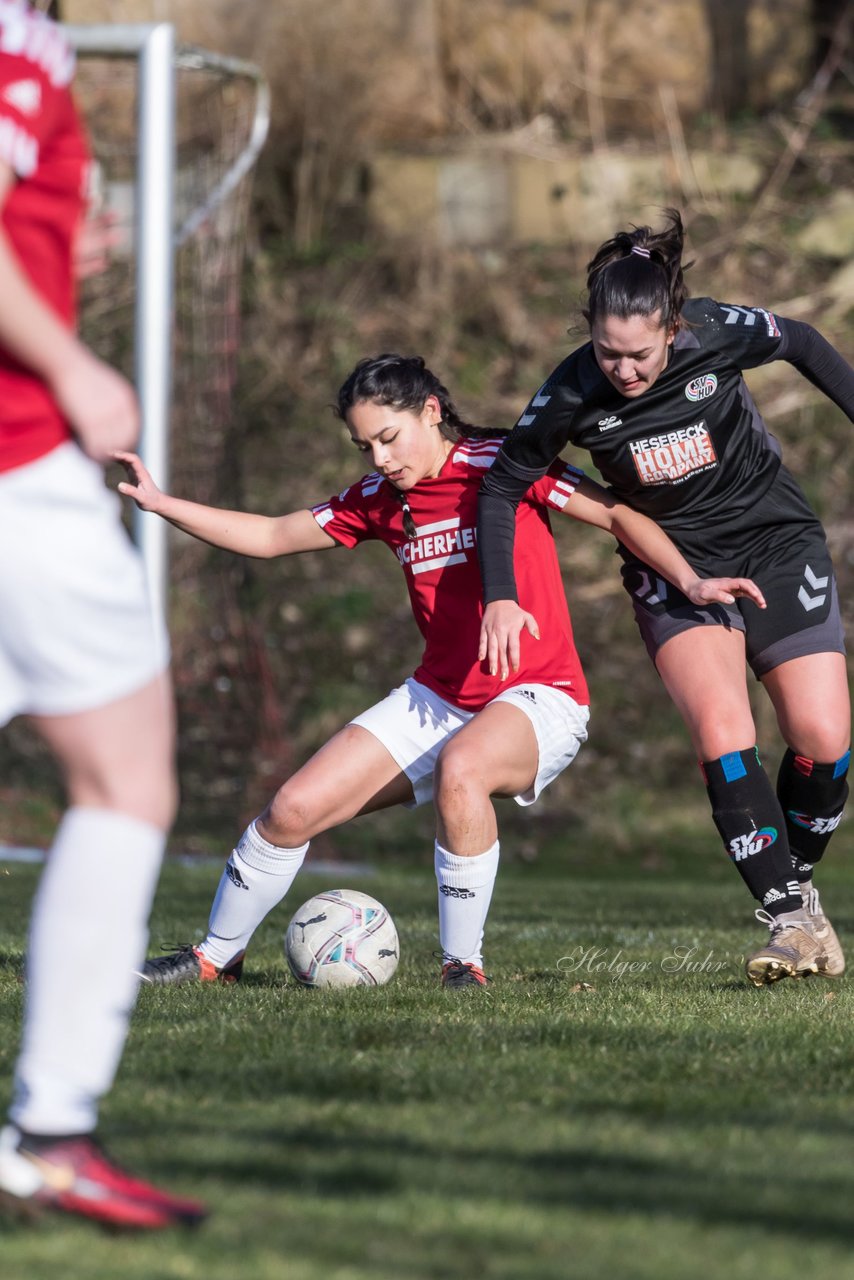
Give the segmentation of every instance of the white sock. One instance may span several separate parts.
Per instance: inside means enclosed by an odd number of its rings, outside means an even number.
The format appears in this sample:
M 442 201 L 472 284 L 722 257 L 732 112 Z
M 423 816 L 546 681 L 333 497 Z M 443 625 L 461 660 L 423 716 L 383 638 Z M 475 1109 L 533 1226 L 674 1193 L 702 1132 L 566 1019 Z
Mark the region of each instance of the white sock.
M 27 985 L 23 1034 L 10 1117 L 22 1130 L 46 1134 L 91 1132 L 96 1126 L 98 1101 L 111 1086 L 121 1056 L 148 941 L 148 920 L 165 842 L 165 833 L 148 823 L 115 811 L 73 806 L 66 812 L 57 831 L 33 904 L 26 965 Z
M 282 848 L 269 843 L 259 834 L 253 821 L 246 830 L 226 864 L 211 910 L 207 936 L 198 949 L 220 970 L 245 950 L 254 932 L 270 911 L 284 899 L 305 858 L 310 843 L 297 848 Z
M 482 950 L 483 932 L 490 904 L 499 862 L 499 841 L 484 853 L 470 857 L 458 856 L 445 849 L 436 841 L 434 859 L 438 890 L 440 943 L 445 961 L 455 959 L 482 967 Z

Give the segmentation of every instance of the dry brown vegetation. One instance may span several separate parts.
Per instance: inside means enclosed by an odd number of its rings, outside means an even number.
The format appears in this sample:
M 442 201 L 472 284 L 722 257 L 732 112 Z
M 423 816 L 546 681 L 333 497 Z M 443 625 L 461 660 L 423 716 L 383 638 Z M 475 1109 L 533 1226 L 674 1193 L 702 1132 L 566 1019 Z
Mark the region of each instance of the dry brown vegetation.
M 175 492 L 194 493 L 198 465 L 206 467 L 205 495 L 220 503 L 275 513 L 319 501 L 359 475 L 359 462 L 328 409 L 336 387 L 358 357 L 385 349 L 420 351 L 444 377 L 469 420 L 509 427 L 531 391 L 581 332 L 578 306 L 588 248 L 614 229 L 592 225 L 581 247 L 500 244 L 438 252 L 417 227 L 393 244 L 370 227 L 364 196 L 372 149 L 387 143 L 522 127 L 547 112 L 567 144 L 621 155 L 641 146 L 665 149 L 681 161 L 697 146 L 761 156 L 763 178 L 751 198 L 710 202 L 689 185 L 662 192 L 660 202 L 683 205 L 696 264 L 689 277 L 692 292 L 764 304 L 815 323 L 850 356 L 854 331 L 843 249 L 804 252 L 798 237 L 833 193 L 850 187 L 853 159 L 850 84 L 844 73 L 830 93 L 795 99 L 810 83 L 802 0 L 753 0 L 751 115 L 729 125 L 708 115 L 708 44 L 701 3 L 606 0 L 532 2 L 344 0 L 326 6 L 295 0 L 273 4 L 110 1 L 111 15 L 144 20 L 178 13 L 183 38 L 242 53 L 264 61 L 276 95 L 275 129 L 258 175 L 246 270 L 240 378 L 232 415 L 213 432 L 209 449 L 177 428 L 174 449 Z M 288 768 L 411 669 L 419 648 L 396 565 L 379 547 L 256 566 L 175 538 L 172 613 L 184 802 L 175 845 L 222 849 Z M 564 521 L 557 536 L 580 647 L 595 697 L 591 742 L 537 816 L 538 830 L 570 824 L 615 850 L 637 849 L 652 858 L 673 822 L 703 820 L 704 801 L 688 745 L 637 642 L 609 540 Z M 751 379 L 787 456 L 829 527 L 849 622 L 854 611 L 854 532 L 849 513 L 850 426 L 790 369 L 776 367 Z M 23 768 L 1 759 L 19 809 L 0 837 L 43 837 L 45 819 L 25 807 L 44 766 L 39 750 L 17 729 L 12 744 L 25 752 Z M 514 814 L 509 852 L 531 855 L 537 846 L 530 820 Z M 779 748 L 763 702 L 757 698 L 761 740 L 773 765 Z M 356 838 L 346 833 L 318 846 L 346 856 Z M 96 16 L 94 0 L 73 5 Z

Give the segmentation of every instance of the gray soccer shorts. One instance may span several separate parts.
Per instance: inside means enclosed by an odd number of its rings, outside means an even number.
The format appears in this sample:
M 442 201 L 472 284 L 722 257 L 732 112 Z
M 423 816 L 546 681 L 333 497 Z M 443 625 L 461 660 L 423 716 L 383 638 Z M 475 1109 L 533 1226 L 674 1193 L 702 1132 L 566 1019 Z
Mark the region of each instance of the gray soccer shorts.
M 747 599 L 699 608 L 642 562 L 623 551 L 622 582 L 631 597 L 639 630 L 653 663 L 661 646 L 672 637 L 694 627 L 716 625 L 744 633 L 747 660 L 757 679 L 790 659 L 817 653 L 846 651 L 833 566 L 820 524 L 756 528 L 745 535 L 745 551 L 717 560 L 707 554 L 702 565 L 686 550 L 686 558 L 702 576 L 752 577 L 766 598 L 767 608 L 763 611 Z

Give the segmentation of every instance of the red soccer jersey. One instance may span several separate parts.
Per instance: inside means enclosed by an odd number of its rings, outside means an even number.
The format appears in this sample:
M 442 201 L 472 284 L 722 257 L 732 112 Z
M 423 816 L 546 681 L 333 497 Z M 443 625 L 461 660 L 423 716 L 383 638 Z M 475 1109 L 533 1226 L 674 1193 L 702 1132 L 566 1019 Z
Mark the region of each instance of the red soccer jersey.
M 402 506 L 389 483 L 373 472 L 332 499 L 311 509 L 320 527 L 343 546 L 352 547 L 365 540 L 378 539 L 391 548 L 403 569 L 415 619 L 427 643 L 415 678 L 453 704 L 465 710 L 478 711 L 505 688 L 518 684 L 539 683 L 563 689 L 581 705 L 590 699 L 574 640 L 547 508 L 562 509 L 584 473 L 558 459 L 526 495 L 518 507 L 515 564 L 521 605 L 539 622 L 541 640 L 522 634 L 520 670 L 503 683 L 489 673 L 487 664 L 476 661 L 482 615 L 481 583 L 476 544 L 477 495 L 484 472 L 493 464 L 502 438 L 464 438 L 454 445 L 437 477 L 423 480 L 406 493 L 418 535 L 412 540 L 404 533 Z
M 72 244 L 84 206 L 89 170 L 89 153 L 69 89 L 74 69 L 74 56 L 57 24 L 17 0 L 0 0 L 0 161 L 12 169 L 17 179 L 7 195 L 0 222 L 24 271 L 40 295 L 70 328 L 76 320 Z M 42 381 L 0 347 L 0 472 L 35 460 L 71 436 L 70 430 Z

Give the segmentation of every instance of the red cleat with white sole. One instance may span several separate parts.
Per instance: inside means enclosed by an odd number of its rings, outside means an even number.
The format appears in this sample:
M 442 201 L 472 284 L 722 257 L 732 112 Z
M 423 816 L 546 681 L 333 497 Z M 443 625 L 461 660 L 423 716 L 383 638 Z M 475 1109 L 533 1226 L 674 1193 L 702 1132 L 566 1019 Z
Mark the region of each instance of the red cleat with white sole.
M 11 1124 L 0 1130 L 0 1203 L 22 1216 L 32 1217 L 47 1209 L 77 1215 L 114 1228 L 141 1229 L 160 1229 L 175 1226 L 195 1226 L 205 1218 L 207 1211 L 199 1202 L 170 1194 L 134 1177 L 111 1161 L 90 1135 L 59 1138 L 43 1138 L 22 1134 Z

